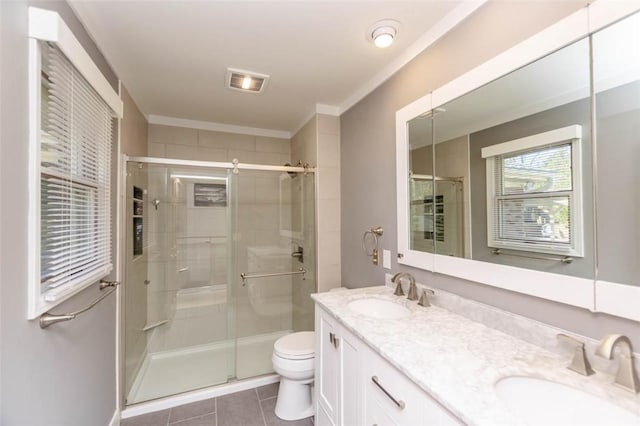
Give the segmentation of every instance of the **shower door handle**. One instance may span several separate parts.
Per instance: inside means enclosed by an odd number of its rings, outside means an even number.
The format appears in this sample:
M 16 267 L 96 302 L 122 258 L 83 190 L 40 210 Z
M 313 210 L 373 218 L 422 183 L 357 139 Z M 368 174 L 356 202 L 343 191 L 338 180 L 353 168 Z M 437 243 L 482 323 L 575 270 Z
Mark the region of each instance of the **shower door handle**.
M 297 258 L 299 262 L 303 263 L 304 262 L 303 247 L 299 246 L 298 247 L 297 251 L 294 252 L 290 255 L 294 258 Z

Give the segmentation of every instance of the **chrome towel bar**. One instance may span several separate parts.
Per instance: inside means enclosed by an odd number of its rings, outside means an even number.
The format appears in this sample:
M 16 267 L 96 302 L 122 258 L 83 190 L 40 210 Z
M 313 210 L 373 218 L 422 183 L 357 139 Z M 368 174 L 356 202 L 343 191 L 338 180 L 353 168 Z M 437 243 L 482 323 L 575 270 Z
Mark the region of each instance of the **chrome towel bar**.
M 298 271 L 290 272 L 271 273 L 263 274 L 248 275 L 245 273 L 241 273 L 240 276 L 242 280 L 242 285 L 245 286 L 247 279 L 270 277 L 290 275 L 302 275 L 302 279 L 304 280 L 306 279 L 305 275 L 307 271 L 301 267 Z
M 518 257 L 534 259 L 540 260 L 557 261 L 567 264 L 573 263 L 573 258 L 569 256 L 556 257 L 536 256 L 527 255 L 511 253 L 506 253 L 501 250 L 496 248 L 492 250 L 492 254 L 497 255 L 502 255 Z
M 84 308 L 77 311 L 66 314 L 55 314 L 45 313 L 39 316 L 39 321 L 40 328 L 44 329 L 56 323 L 75 319 L 77 315 L 84 313 L 92 308 L 105 298 L 115 291 L 120 282 L 100 280 L 100 290 L 104 290 L 105 288 L 109 288 L 109 290 L 103 294 L 90 304 Z

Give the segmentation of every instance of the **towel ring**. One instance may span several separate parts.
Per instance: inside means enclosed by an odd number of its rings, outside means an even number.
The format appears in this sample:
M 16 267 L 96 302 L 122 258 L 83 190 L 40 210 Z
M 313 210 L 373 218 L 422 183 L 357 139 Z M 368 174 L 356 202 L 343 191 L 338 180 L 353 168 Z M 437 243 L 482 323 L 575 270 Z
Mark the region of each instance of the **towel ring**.
M 377 227 L 368 229 L 364 232 L 362 240 L 362 247 L 364 252 L 366 256 L 372 257 L 372 262 L 374 265 L 378 265 L 379 261 L 378 237 L 383 235 L 383 227 Z M 370 254 L 368 250 L 366 242 L 369 235 L 373 236 L 373 247 Z

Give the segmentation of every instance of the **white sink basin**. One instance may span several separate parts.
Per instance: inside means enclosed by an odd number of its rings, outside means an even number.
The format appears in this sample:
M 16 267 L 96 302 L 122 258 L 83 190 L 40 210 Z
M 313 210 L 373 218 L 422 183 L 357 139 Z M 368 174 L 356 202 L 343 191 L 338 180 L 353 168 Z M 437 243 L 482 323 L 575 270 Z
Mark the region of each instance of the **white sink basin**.
M 383 319 L 398 319 L 408 317 L 411 313 L 411 311 L 405 307 L 392 301 L 374 298 L 367 298 L 353 301 L 348 304 L 349 308 L 356 313 L 374 318 Z
M 597 397 L 569 386 L 537 378 L 513 376 L 501 379 L 494 385 L 499 399 L 503 401 L 515 415 L 527 424 L 532 426 L 537 425 L 614 425 L 618 426 L 627 425 L 640 426 L 640 417 L 628 411 Z

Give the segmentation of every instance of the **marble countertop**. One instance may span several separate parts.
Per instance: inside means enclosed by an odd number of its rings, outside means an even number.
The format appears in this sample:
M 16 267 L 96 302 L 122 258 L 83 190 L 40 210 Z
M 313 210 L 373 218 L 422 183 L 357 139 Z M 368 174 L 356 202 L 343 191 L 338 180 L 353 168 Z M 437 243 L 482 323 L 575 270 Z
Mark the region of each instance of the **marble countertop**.
M 384 286 L 372 287 L 315 294 L 311 297 L 343 325 L 445 407 L 466 423 L 472 425 L 516 425 L 524 423 L 512 414 L 498 398 L 494 386 L 497 381 L 507 376 L 527 376 L 545 379 L 574 387 L 604 399 L 635 413 L 640 416 L 640 395 L 636 395 L 612 385 L 612 375 L 597 373 L 588 378 L 566 369 L 570 359 L 436 306 L 424 308 L 402 297 L 394 296 L 392 289 Z M 396 320 L 378 319 L 355 313 L 348 306 L 349 302 L 364 298 L 376 298 L 396 301 L 412 311 L 409 317 Z

